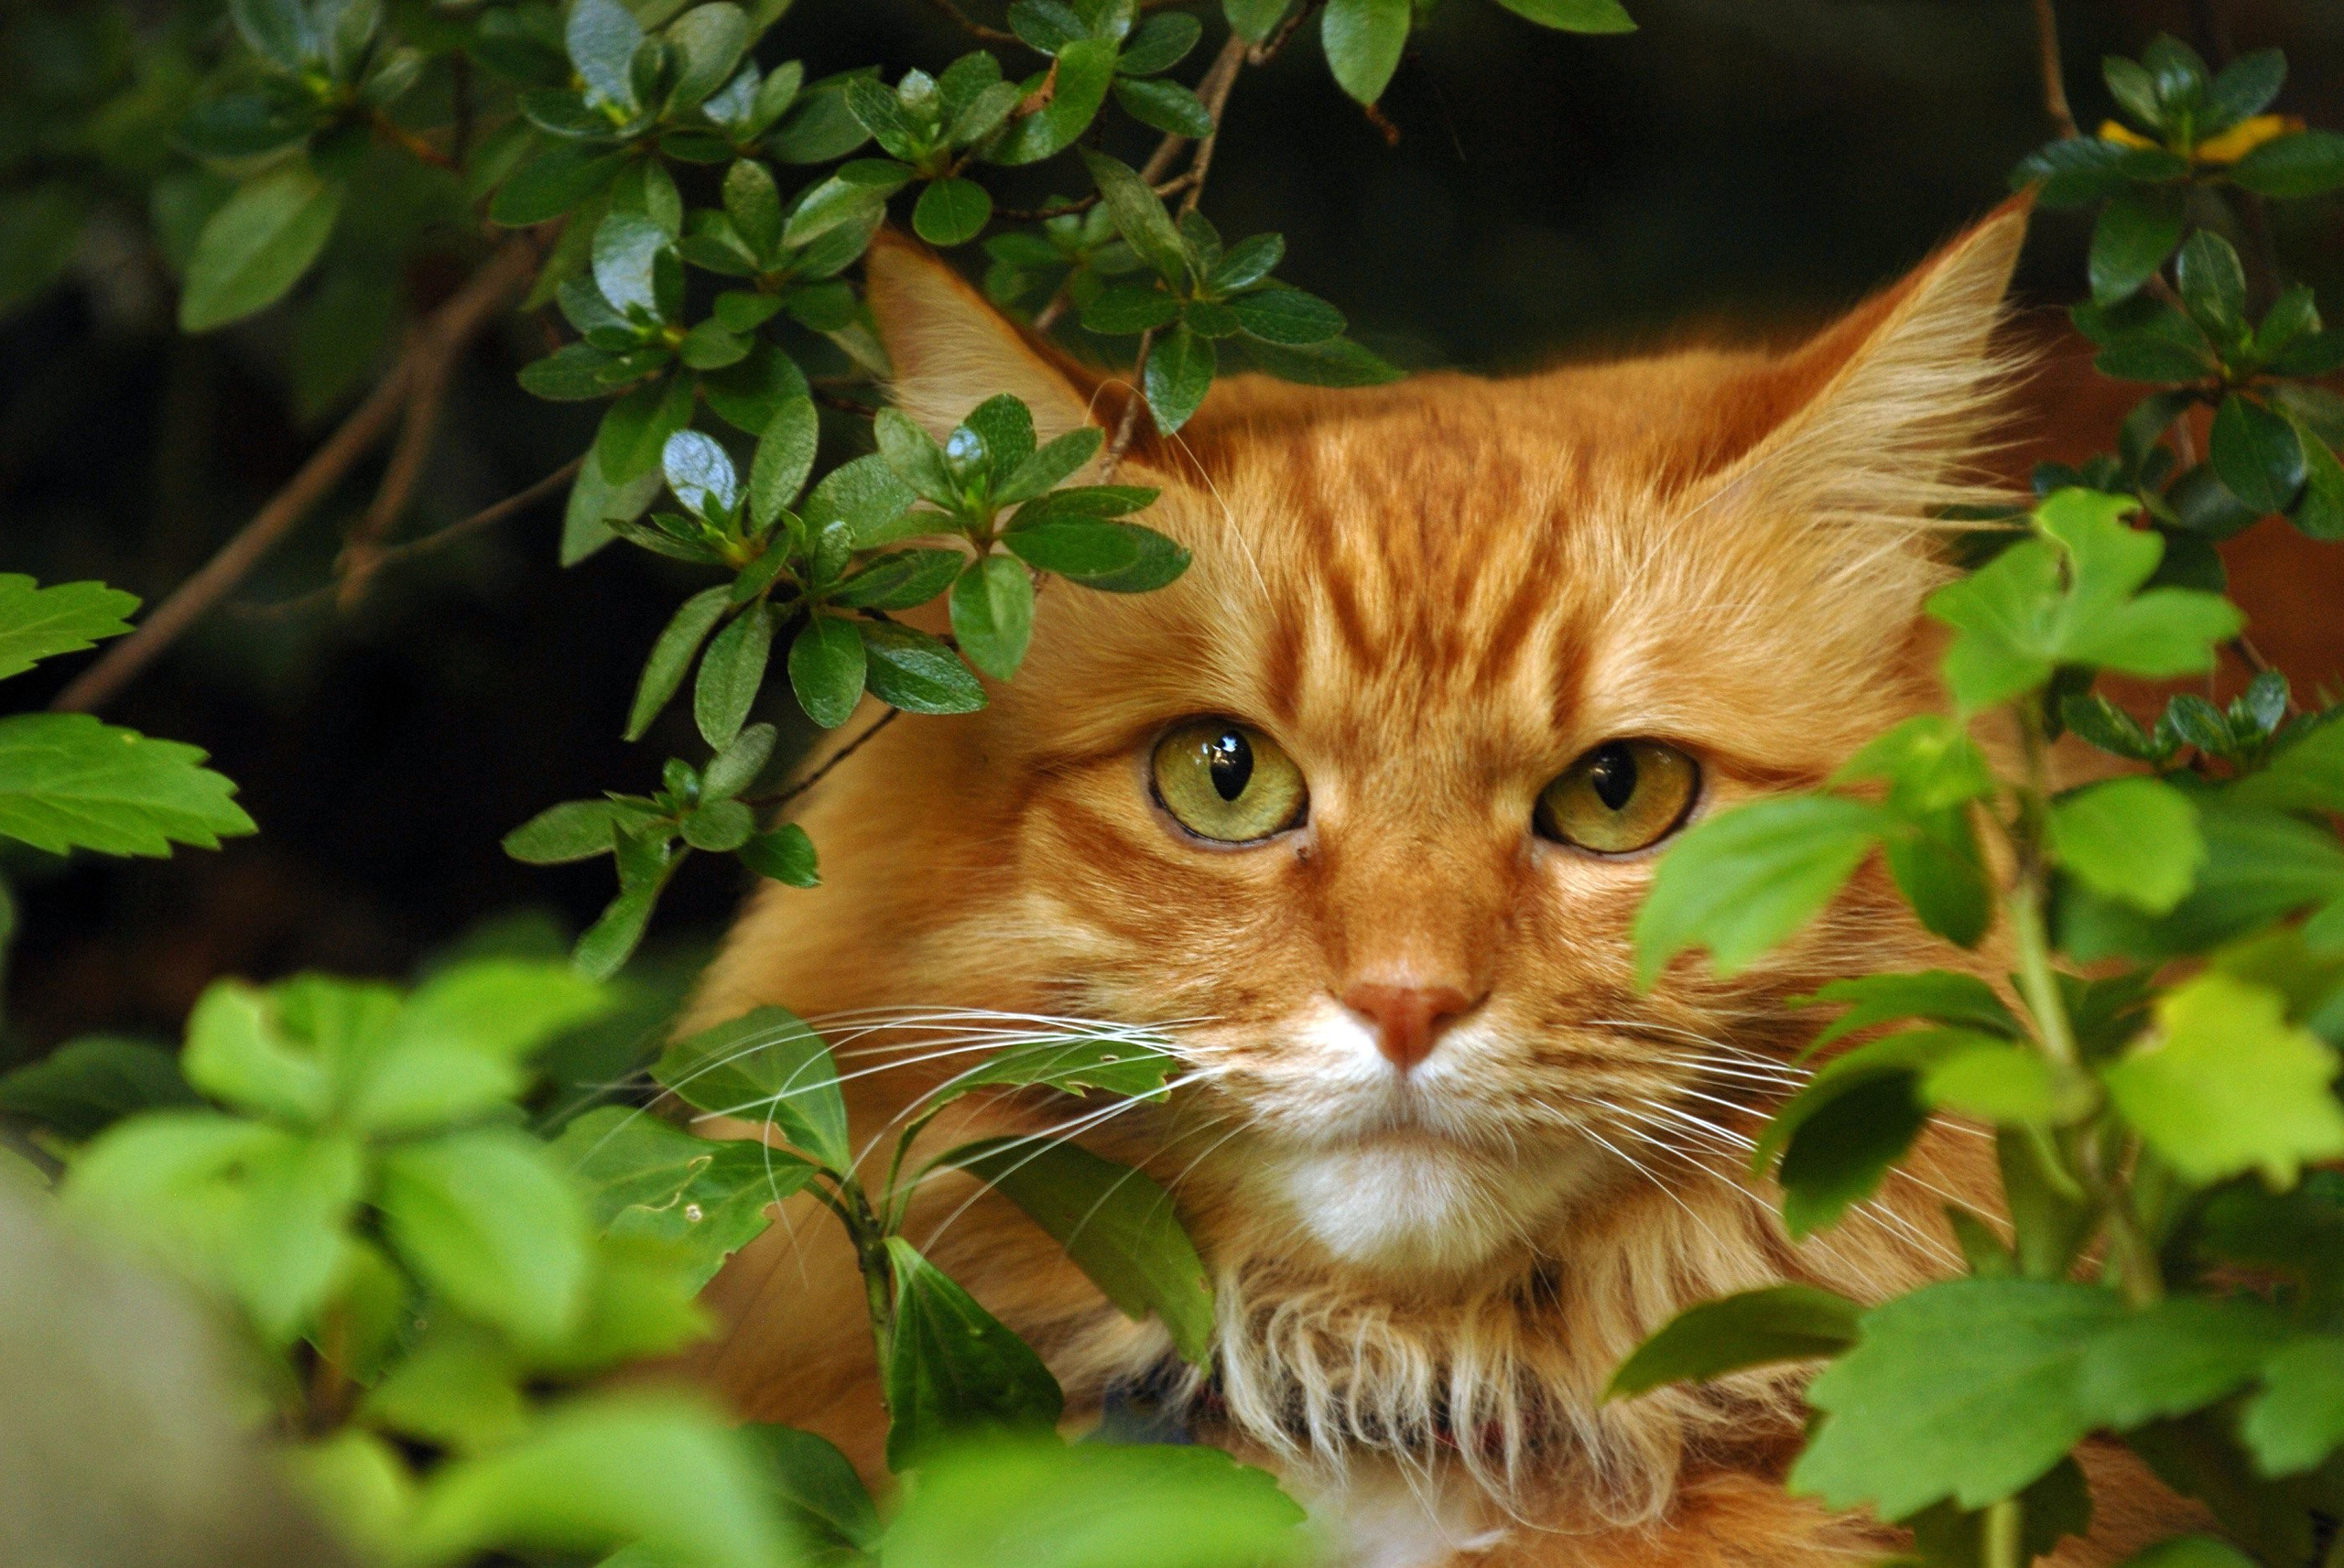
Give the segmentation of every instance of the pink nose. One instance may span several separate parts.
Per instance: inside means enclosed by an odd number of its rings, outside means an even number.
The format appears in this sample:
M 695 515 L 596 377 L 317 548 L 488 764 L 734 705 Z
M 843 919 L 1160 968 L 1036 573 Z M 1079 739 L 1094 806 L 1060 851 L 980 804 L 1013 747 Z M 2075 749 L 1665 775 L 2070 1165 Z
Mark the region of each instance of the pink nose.
M 1404 1074 L 1424 1060 L 1432 1050 L 1438 1033 L 1449 1021 L 1469 1010 L 1474 1001 L 1454 988 L 1363 983 L 1352 985 L 1340 998 L 1345 1006 L 1366 1017 L 1376 1028 L 1378 1050 Z

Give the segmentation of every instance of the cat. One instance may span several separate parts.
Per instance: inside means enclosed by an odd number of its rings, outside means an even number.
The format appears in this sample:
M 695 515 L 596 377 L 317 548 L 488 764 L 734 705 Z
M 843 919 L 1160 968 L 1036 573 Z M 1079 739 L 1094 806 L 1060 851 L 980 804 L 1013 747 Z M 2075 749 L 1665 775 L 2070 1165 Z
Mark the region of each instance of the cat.
M 1991 1145 L 1974 1129 L 1934 1126 L 1877 1198 L 1832 1232 L 1792 1245 L 1745 1152 L 1817 1019 L 1789 1000 L 1839 975 L 1965 961 L 1914 922 L 1875 871 L 1789 944 L 1731 981 L 1680 958 L 1647 995 L 1634 986 L 1629 927 L 1660 851 L 1686 822 L 1765 792 L 1816 784 L 1867 739 L 1937 700 L 1926 593 L 1948 577 L 1933 517 L 2009 497 L 1986 473 L 1998 408 L 2020 367 L 1997 330 L 2027 213 L 2013 203 L 1812 339 L 1785 351 L 1700 348 L 1496 380 L 1447 373 L 1341 392 L 1229 375 L 1174 438 L 1142 433 L 1114 477 L 1164 491 L 1144 518 L 1195 554 L 1172 588 L 1131 598 L 1049 584 L 1026 668 L 976 716 L 895 722 L 809 795 L 801 818 L 822 851 L 823 886 L 757 895 L 714 961 L 688 1027 L 779 1001 L 811 1018 L 898 1008 L 897 1051 L 845 1059 L 857 1122 L 874 1132 L 1001 1030 L 1058 1019 L 1161 1025 L 1185 1066 L 1171 1103 L 1099 1118 L 1083 1141 L 1173 1187 L 1219 1290 L 1218 1376 L 1192 1402 L 1199 1434 L 1278 1471 L 1360 1563 L 1785 1565 L 1884 1555 L 1896 1532 L 1786 1495 L 1779 1483 L 1804 1422 L 1796 1367 L 1603 1403 L 1609 1373 L 1652 1330 L 1695 1300 L 1791 1278 L 1874 1299 L 1959 1270 L 1942 1205 L 1992 1206 Z M 884 1429 L 857 1274 L 834 1224 L 794 1207 L 711 1289 L 725 1334 L 700 1368 L 745 1415 L 820 1430 L 875 1476 Z M 909 241 L 883 237 L 867 273 L 896 405 L 939 435 L 993 393 L 1023 397 L 1042 436 L 1123 422 L 1128 388 L 1033 339 Z M 941 1187 L 907 1233 L 1049 1360 L 1079 1420 L 1114 1388 L 1163 1383 L 1177 1367 L 1162 1329 L 1125 1319 L 1016 1211 L 962 1184 Z M 2118 1457 L 2091 1454 L 2100 1527 L 2062 1562 L 2109 1562 L 2179 1517 Z M 1016 1099 L 975 1108 L 957 1130 L 1047 1130 L 1091 1108 Z

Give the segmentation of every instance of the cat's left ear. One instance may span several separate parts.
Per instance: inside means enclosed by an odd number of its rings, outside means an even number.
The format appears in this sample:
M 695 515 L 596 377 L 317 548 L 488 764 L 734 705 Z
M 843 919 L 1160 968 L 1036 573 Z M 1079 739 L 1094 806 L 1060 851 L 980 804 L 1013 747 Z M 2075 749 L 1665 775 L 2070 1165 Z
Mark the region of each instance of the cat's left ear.
M 1714 501 L 1805 523 L 1922 525 L 1948 507 L 1980 501 L 1975 461 L 1991 430 L 2018 361 L 1997 348 L 1996 332 L 2005 318 L 2004 296 L 2025 235 L 2030 205 L 2024 197 L 2012 200 L 1949 243 L 1907 276 L 1737 389 L 1748 415 L 1739 440 L 1723 443 L 1731 460 L 1714 471 Z
M 939 258 L 900 234 L 884 230 L 875 238 L 865 262 L 869 306 L 892 366 L 891 395 L 896 406 L 940 438 L 986 398 L 1006 392 L 1022 398 L 1033 414 L 1038 438 L 1045 441 L 1088 424 L 1104 424 L 1120 410 L 1105 406 L 1099 384 L 1083 370 L 1004 318 Z

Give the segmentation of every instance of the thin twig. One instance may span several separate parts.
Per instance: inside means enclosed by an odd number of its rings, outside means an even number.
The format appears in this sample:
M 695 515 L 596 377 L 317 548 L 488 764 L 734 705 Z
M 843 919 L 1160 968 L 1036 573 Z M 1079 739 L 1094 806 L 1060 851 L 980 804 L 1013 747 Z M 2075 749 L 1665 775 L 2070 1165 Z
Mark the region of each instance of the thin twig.
M 1248 63 L 1257 66 L 1267 64 L 1278 55 L 1307 19 L 1318 10 L 1319 0 L 1311 0 L 1309 3 L 1292 9 L 1275 31 L 1261 44 L 1249 49 L 1247 55 Z
M 787 803 L 808 791 L 900 716 L 902 710 L 890 707 L 852 739 L 845 743 L 820 765 L 794 784 L 772 796 L 760 800 L 751 800 L 748 804 L 778 806 Z
M 347 612 L 362 598 L 385 552 L 384 541 L 404 514 L 426 470 L 434 449 L 453 362 L 462 345 L 441 336 L 419 332 L 407 389 L 405 416 L 374 499 L 351 532 L 335 567 L 341 606 Z
M 2063 137 L 2075 138 L 2081 135 L 2065 90 L 2062 59 L 2053 0 L 2033 0 L 2046 109 Z
M 1086 197 L 1072 199 L 1038 208 L 1027 209 L 996 208 L 996 216 L 1020 222 L 1034 222 L 1082 213 L 1098 205 L 1102 199 L 1098 192 Z M 1191 187 L 1195 180 L 1194 173 L 1187 173 L 1170 179 L 1152 184 L 1151 188 L 1158 197 L 1173 195 Z
M 1207 105 L 1218 129 L 1221 107 L 1226 103 L 1230 85 L 1245 59 L 1247 46 L 1242 37 L 1232 34 L 1194 89 L 1199 99 Z M 1140 170 L 1141 177 L 1152 183 L 1164 178 L 1188 138 L 1176 133 L 1167 134 Z
M 1145 377 L 1149 356 L 1154 343 L 1155 329 L 1142 332 L 1134 359 L 1131 392 L 1105 454 L 1101 475 L 1102 481 L 1111 480 L 1136 436 L 1139 418 L 1146 402 Z
M 1186 177 L 1190 181 L 1180 209 L 1183 216 L 1195 211 L 1201 199 L 1230 93 L 1247 56 L 1244 38 L 1233 33 L 1199 83 L 1197 92 L 1213 122 L 1213 130 L 1199 140 Z M 1136 438 L 1140 416 L 1146 403 L 1145 374 L 1156 335 L 1153 330 L 1142 333 L 1134 362 L 1132 391 L 1105 454 L 1101 478 L 1111 478 Z M 1150 180 L 1161 176 L 1176 153 L 1183 138 L 1168 135 L 1142 174 Z
M 265 555 L 334 489 L 351 468 L 386 433 L 404 406 L 418 349 L 412 346 L 337 430 L 236 535 L 138 625 L 66 687 L 50 706 L 57 711 L 93 711 L 104 706 L 152 660 L 239 584 Z M 484 263 L 431 319 L 427 332 L 461 342 L 471 337 L 499 309 L 536 266 L 537 252 L 526 239 L 516 239 Z
M 974 37 L 983 41 L 994 43 L 1019 44 L 1023 42 L 1015 33 L 978 22 L 951 0 L 928 0 L 929 5 Z
M 374 557 L 370 569 L 376 571 L 440 549 L 526 510 L 559 491 L 573 480 L 584 462 L 583 453 L 519 492 L 460 520 L 414 539 L 382 550 Z M 342 595 L 342 583 L 339 581 L 273 604 L 234 606 L 233 612 L 255 618 L 275 618 L 292 615 L 326 603 L 339 601 L 346 611 L 352 602 Z

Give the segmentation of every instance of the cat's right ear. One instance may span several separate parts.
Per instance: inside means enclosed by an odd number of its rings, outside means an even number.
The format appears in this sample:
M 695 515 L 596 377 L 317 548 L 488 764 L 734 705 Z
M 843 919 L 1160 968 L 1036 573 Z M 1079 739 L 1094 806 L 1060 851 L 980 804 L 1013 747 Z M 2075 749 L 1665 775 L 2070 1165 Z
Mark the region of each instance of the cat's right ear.
M 939 438 L 987 397 L 1008 392 L 1023 400 L 1031 410 L 1038 438 L 1045 441 L 1088 424 L 1108 424 L 1120 411 L 1121 398 L 1062 356 L 1011 322 L 931 252 L 890 230 L 880 232 L 865 259 L 868 303 L 892 366 L 891 393 L 895 405 Z

